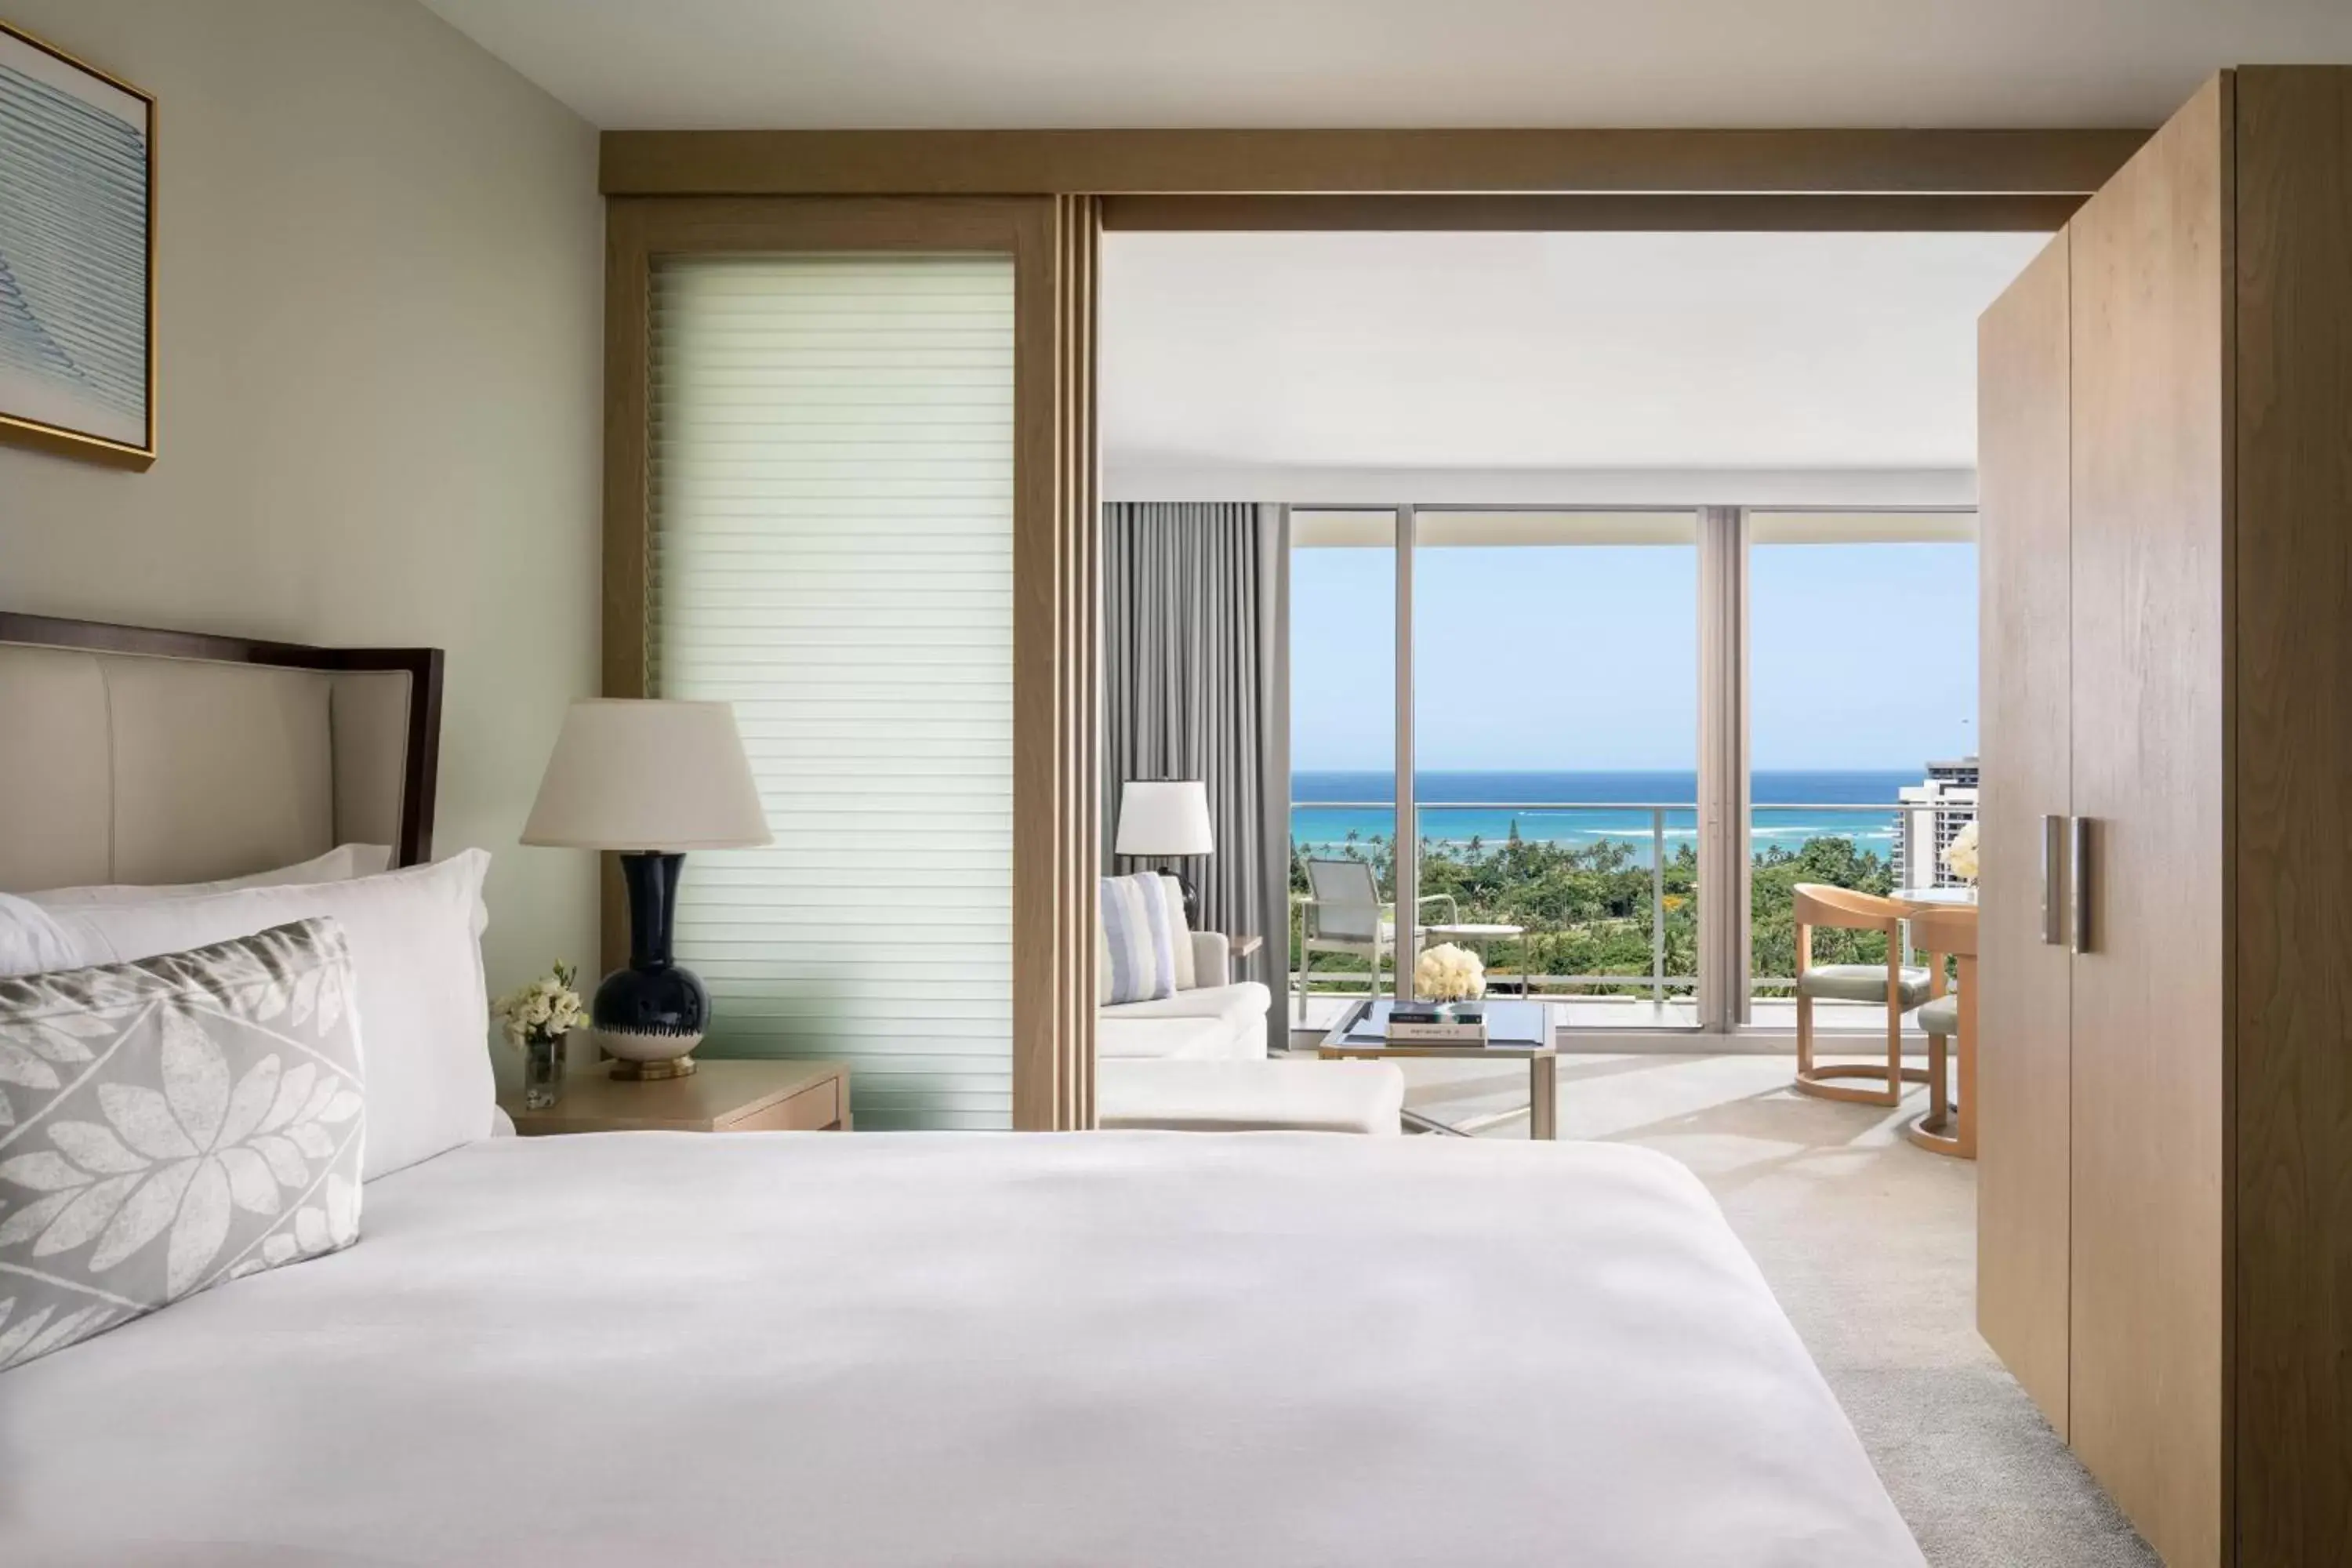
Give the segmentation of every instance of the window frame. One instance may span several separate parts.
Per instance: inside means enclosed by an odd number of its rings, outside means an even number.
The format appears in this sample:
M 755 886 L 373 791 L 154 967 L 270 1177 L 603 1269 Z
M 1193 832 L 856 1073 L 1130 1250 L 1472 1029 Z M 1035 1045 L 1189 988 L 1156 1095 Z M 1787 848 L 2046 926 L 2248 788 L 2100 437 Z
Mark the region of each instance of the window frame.
M 1697 521 L 1697 674 L 1696 797 L 1701 892 L 1694 1026 L 1620 1031 L 1617 1038 L 1782 1037 L 1790 1030 L 1752 1023 L 1750 970 L 1753 882 L 1750 558 L 1758 518 L 1798 513 L 1810 518 L 1896 516 L 1977 516 L 1976 505 L 1639 505 L 1381 501 L 1292 502 L 1285 507 L 1286 584 L 1293 539 L 1289 514 L 1345 512 L 1393 518 L 1395 647 L 1394 869 L 1398 952 L 1410 952 L 1418 916 L 1419 802 L 1414 785 L 1413 561 L 1419 515 L 1467 512 L 1656 512 L 1695 516 Z M 1298 804 L 1286 790 L 1284 842 L 1292 841 L 1286 821 Z M 1410 965 L 1398 965 L 1399 993 L 1410 994 Z M 1282 618 L 1286 646 L 1292 628 L 1287 604 Z

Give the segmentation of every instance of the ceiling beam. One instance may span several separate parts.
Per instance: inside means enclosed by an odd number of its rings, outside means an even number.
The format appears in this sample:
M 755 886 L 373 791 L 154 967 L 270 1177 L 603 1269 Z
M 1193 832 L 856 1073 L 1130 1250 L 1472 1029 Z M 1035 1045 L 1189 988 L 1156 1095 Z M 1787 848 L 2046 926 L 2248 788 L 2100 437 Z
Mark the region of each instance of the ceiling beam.
M 615 131 L 602 135 L 601 187 L 607 195 L 1143 195 L 1636 193 L 1783 195 L 2086 195 L 2099 188 L 2146 139 L 2147 132 L 2101 130 L 1448 130 L 1110 131 Z
M 1974 508 L 1978 494 L 1973 468 L 1877 469 L 1854 468 L 1804 469 L 1673 468 L 1516 468 L 1366 467 L 1269 464 L 1236 459 L 1172 459 L 1110 451 L 1105 457 L 1104 496 L 1109 501 L 1219 500 L 1242 493 L 1265 501 L 1321 507 L 1415 503 L 1474 508 L 1528 506 L 1685 509 L 1704 505 L 1858 510 Z

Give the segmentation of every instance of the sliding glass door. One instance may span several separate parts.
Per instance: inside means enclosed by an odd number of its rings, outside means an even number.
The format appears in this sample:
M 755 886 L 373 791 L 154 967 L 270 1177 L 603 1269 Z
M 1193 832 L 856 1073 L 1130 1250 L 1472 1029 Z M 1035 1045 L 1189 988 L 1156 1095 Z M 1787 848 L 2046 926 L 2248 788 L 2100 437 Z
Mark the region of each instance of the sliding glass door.
M 1976 520 L 1973 511 L 1823 512 L 1756 510 L 1748 516 L 1750 900 L 1748 1020 L 1764 1026 L 1788 1023 L 1795 960 L 1790 889 L 1799 882 L 1822 882 L 1869 892 L 1951 885 L 1958 879 L 1940 854 L 1975 816 L 1977 795 L 1978 606 Z M 1873 933 L 1819 931 L 1814 941 L 1815 962 L 1884 964 L 1886 941 Z M 1884 1004 L 1826 1002 L 1816 1006 L 1816 1027 L 1884 1032 Z
M 1398 511 L 1383 510 L 1296 510 L 1290 514 L 1289 621 L 1292 893 L 1290 936 L 1293 1022 L 1300 1026 L 1327 1020 L 1309 998 L 1393 994 L 1400 836 L 1398 774 Z
M 1975 520 L 1969 511 L 1814 512 L 1718 507 L 1649 510 L 1404 506 L 1296 509 L 1289 514 L 1294 1028 L 1329 1026 L 1353 998 L 1409 989 L 1412 953 L 1440 941 L 1470 948 L 1486 961 L 1491 993 L 1553 998 L 1559 1023 L 1601 1030 L 1786 1028 L 1793 954 L 1789 889 L 1805 879 L 1870 890 L 1952 882 L 1940 853 L 1975 815 Z M 1885 962 L 1879 939 L 1824 933 L 1815 953 L 1825 961 Z M 1822 1018 L 1823 1026 L 1877 1027 L 1860 1005 Z
M 1462 945 L 1486 961 L 1494 993 L 1559 998 L 1602 1027 L 1694 1026 L 1698 974 L 1698 513 L 1407 507 L 1294 509 L 1289 517 L 1293 895 L 1291 1002 L 1294 1026 L 1328 1026 L 1354 997 L 1409 991 L 1412 955 L 1428 944 Z
M 1412 570 L 1413 799 L 1418 826 L 1417 912 L 1425 942 L 1463 946 L 1485 959 L 1491 993 L 1569 997 L 1568 1016 L 1603 1026 L 1692 1026 L 1697 956 L 1697 516 L 1692 512 L 1422 510 L 1414 511 Z

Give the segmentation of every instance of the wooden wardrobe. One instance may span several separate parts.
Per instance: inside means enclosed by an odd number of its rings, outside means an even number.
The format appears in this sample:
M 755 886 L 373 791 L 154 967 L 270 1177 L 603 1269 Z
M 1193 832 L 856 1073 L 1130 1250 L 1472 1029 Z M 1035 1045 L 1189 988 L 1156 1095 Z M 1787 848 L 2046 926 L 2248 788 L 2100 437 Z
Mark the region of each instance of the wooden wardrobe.
M 1980 322 L 1983 898 L 1980 934 L 1979 1325 L 2042 1410 L 2171 1568 L 2352 1565 L 2352 68 L 2243 68 L 2215 78 L 2087 205 Z

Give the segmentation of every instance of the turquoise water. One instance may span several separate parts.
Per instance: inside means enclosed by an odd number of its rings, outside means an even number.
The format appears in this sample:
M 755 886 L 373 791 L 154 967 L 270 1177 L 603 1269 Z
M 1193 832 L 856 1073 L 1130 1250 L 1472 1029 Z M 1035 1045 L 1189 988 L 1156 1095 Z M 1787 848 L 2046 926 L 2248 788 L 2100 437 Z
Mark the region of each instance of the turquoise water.
M 1666 805 L 1663 832 L 1668 855 L 1696 837 L 1696 774 L 1688 772 L 1429 772 L 1416 777 L 1422 837 L 1436 845 L 1465 846 L 1475 837 L 1489 845 L 1507 838 L 1514 826 L 1525 840 L 1575 845 L 1616 838 L 1634 846 L 1638 864 L 1647 864 L 1653 841 L 1653 817 L 1648 804 Z M 1895 845 L 1897 822 L 1895 811 L 1805 809 L 1847 803 L 1874 806 L 1894 801 L 1897 789 L 1920 783 L 1924 769 L 1870 771 L 1759 771 L 1751 777 L 1755 848 L 1776 846 L 1793 850 L 1811 838 L 1850 837 L 1859 849 L 1885 856 Z M 1300 771 L 1293 775 L 1292 837 L 1304 849 L 1393 835 L 1393 807 L 1324 805 L 1318 802 L 1387 802 L 1393 799 L 1394 774 L 1381 772 Z

